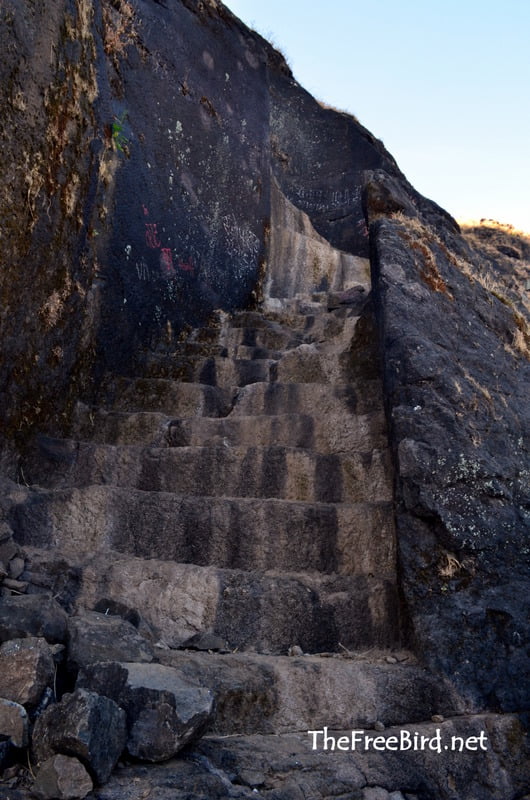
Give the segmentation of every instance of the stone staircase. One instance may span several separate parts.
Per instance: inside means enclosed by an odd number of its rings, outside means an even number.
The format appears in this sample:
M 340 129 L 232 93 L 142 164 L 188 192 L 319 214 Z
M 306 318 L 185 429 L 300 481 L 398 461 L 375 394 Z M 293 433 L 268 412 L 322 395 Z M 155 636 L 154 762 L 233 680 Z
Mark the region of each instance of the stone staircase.
M 91 408 L 80 404 L 71 440 L 40 437 L 35 455 L 24 466 L 25 479 L 41 488 L 20 511 L 18 529 L 34 532 L 23 544 L 58 547 L 79 557 L 113 550 L 113 568 L 118 553 L 168 563 L 204 587 L 205 613 L 162 627 L 169 646 L 178 646 L 191 634 L 203 631 L 224 637 L 228 648 L 283 655 L 293 645 L 307 652 L 389 648 L 399 644 L 399 622 L 392 509 L 392 478 L 379 380 L 372 364 L 356 375 L 350 364 L 358 314 L 347 305 L 329 313 L 326 303 L 309 302 L 309 311 L 219 314 L 213 326 L 195 330 L 171 353 L 146 353 L 139 378 L 108 377 L 104 385 L 105 407 Z M 160 630 L 160 621 L 148 614 L 146 621 Z
M 170 350 L 143 353 L 138 377 L 106 376 L 97 407 L 79 404 L 70 440 L 41 436 L 21 468 L 27 487 L 13 513 L 12 525 L 29 558 L 25 576 L 34 591 L 49 589 L 71 610 L 105 606 L 136 610 L 156 646 L 157 660 L 215 692 L 217 711 L 213 726 L 189 758 L 202 775 L 219 777 L 221 788 L 185 797 L 350 798 L 412 798 L 486 798 L 498 795 L 466 792 L 465 781 L 470 760 L 479 768 L 477 753 L 468 754 L 462 774 L 453 766 L 455 789 L 432 789 L 446 778 L 439 754 L 383 754 L 392 761 L 382 766 L 380 753 L 311 752 L 309 730 L 383 730 L 389 726 L 415 726 L 431 737 L 442 726 L 459 731 L 458 723 L 442 720 L 465 712 L 464 703 L 446 682 L 426 672 L 402 646 L 392 499 L 392 475 L 370 303 L 318 295 L 285 301 L 282 308 L 260 312 L 217 313 L 210 326 L 195 330 Z M 122 776 L 129 774 L 129 784 L 143 779 L 132 765 L 98 794 L 99 800 L 129 798 Z M 495 727 L 493 715 L 482 722 Z

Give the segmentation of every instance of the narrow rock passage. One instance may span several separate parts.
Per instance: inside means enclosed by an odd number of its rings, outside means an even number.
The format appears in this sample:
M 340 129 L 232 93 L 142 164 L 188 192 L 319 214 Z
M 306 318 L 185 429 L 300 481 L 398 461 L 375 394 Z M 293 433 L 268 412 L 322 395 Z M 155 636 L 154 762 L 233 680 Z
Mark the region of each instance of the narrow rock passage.
M 210 327 L 193 330 L 174 352 L 148 352 L 138 378 L 107 377 L 104 389 L 106 403 L 94 409 L 80 404 L 71 440 L 42 437 L 23 471 L 39 490 L 19 510 L 19 526 L 26 545 L 60 547 L 63 552 L 106 564 L 92 574 L 110 588 L 113 599 L 131 603 L 173 648 L 195 632 L 222 635 L 230 649 L 285 655 L 293 645 L 307 652 L 351 650 L 398 645 L 399 633 L 392 503 L 392 477 L 374 341 L 357 333 L 369 321 L 365 287 L 357 286 L 357 292 L 326 294 L 286 301 L 283 310 L 218 314 Z M 182 591 L 184 576 L 195 585 L 191 615 L 177 603 L 171 623 L 157 612 L 152 595 L 159 568 L 180 577 L 163 588 L 166 595 Z M 133 569 L 131 556 L 150 560 L 142 568 L 144 582 L 126 587 L 125 573 Z M 81 592 L 99 592 L 85 581 Z
M 369 287 L 355 282 L 329 291 L 266 303 L 261 311 L 218 312 L 209 326 L 191 331 L 172 351 L 162 348 L 142 354 L 137 377 L 106 376 L 97 407 L 79 403 L 70 440 L 40 436 L 22 468 L 29 484 L 13 510 L 13 527 L 28 556 L 25 577 L 34 592 L 47 586 L 73 613 L 95 608 L 135 616 L 152 640 L 155 660 L 215 695 L 215 711 L 204 738 L 181 758 L 147 771 L 131 765 L 117 772 L 97 795 L 100 800 L 138 800 L 139 792 L 171 784 L 172 797 L 349 798 L 407 800 L 495 797 L 469 782 L 469 768 L 486 775 L 482 758 L 494 773 L 505 762 L 510 720 L 492 715 L 464 716 L 465 704 L 446 681 L 425 671 L 402 645 L 393 514 L 392 477 Z M 432 742 L 485 735 L 493 730 L 497 749 L 444 758 L 433 749 L 408 746 L 419 735 Z M 352 743 L 352 731 L 378 738 L 380 749 Z

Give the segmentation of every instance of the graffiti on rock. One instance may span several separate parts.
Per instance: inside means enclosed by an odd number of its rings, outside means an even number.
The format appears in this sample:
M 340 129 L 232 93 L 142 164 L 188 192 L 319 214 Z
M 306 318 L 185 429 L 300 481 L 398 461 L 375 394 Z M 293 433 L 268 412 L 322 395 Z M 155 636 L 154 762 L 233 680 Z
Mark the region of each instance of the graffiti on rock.
M 356 186 L 355 187 L 338 190 L 312 189 L 299 188 L 295 192 L 296 202 L 304 209 L 308 211 L 319 212 L 325 212 L 356 204 L 360 201 L 360 187 Z
M 145 240 L 148 247 L 152 249 L 157 249 L 161 247 L 161 243 L 159 239 L 157 228 L 157 223 L 145 223 Z
M 172 252 L 171 248 L 161 248 L 160 263 L 162 273 L 166 276 L 175 276 L 175 270 L 173 264 L 173 259 Z

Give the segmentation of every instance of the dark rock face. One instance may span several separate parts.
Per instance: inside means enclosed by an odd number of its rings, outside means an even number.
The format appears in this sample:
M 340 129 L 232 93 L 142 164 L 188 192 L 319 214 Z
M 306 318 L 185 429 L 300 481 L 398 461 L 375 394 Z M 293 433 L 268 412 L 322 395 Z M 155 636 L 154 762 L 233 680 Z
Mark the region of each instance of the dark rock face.
M 404 589 L 416 645 L 429 661 L 449 674 L 474 702 L 505 710 L 529 708 L 529 623 L 530 553 L 525 539 L 529 528 L 530 411 L 528 345 L 518 333 L 527 326 L 520 282 L 510 286 L 502 254 L 473 251 L 440 215 L 437 228 L 418 217 L 376 218 L 381 208 L 376 204 L 371 227 L 372 256 L 385 369 L 385 393 L 397 470 L 397 521 Z

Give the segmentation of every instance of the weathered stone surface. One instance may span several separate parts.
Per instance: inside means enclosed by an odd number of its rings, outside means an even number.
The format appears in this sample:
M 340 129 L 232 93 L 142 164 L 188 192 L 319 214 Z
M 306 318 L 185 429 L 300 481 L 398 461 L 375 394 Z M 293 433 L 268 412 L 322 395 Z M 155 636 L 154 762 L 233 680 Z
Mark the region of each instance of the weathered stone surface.
M 357 313 L 359 313 L 367 300 L 367 294 L 365 286 L 355 286 L 342 292 L 330 293 L 328 296 L 328 311 L 342 306 L 346 306 Z
M 40 767 L 33 786 L 33 792 L 41 800 L 82 800 L 93 788 L 92 780 L 81 762 L 75 758 L 59 754 L 45 761 Z
M 306 652 L 334 651 L 341 644 L 352 649 L 374 646 L 383 647 L 394 646 L 399 639 L 398 606 L 394 576 L 320 574 L 316 572 L 288 573 L 272 570 L 265 572 L 221 569 L 152 559 L 134 558 L 111 551 L 98 554 L 88 559 L 82 569 L 82 587 L 77 600 L 85 607 L 92 607 L 101 593 L 128 606 L 135 605 L 157 637 L 173 647 L 178 647 L 195 632 L 212 632 L 226 640 L 230 649 L 253 650 L 285 654 L 295 639 Z
M 66 623 L 67 615 L 55 600 L 45 595 L 30 595 L 17 597 L 8 597 L 0 599 L 0 641 L 29 636 L 34 637 L 42 637 L 51 643 L 63 643 L 66 639 Z
M 432 740 L 440 732 L 441 752 L 429 748 L 394 751 L 360 747 L 356 751 L 312 749 L 312 737 L 305 731 L 298 735 L 203 738 L 196 747 L 217 768 L 229 775 L 233 784 L 246 783 L 244 776 L 262 774 L 258 792 L 267 797 L 275 789 L 279 798 L 290 797 L 287 790 L 294 785 L 305 792 L 293 797 L 335 798 L 363 796 L 362 791 L 376 787 L 389 793 L 400 792 L 407 798 L 411 795 L 425 800 L 474 800 L 481 797 L 490 800 L 514 799 L 524 790 L 530 778 L 527 742 L 519 722 L 515 716 L 480 715 L 475 717 L 456 718 L 440 725 L 426 724 L 389 729 L 380 735 L 384 741 L 393 736 L 410 735 L 412 742 L 415 732 Z M 351 741 L 351 731 L 329 732 L 336 742 L 343 734 Z M 469 743 L 469 750 L 459 751 L 460 742 Z M 487 743 L 487 751 L 479 747 L 479 740 Z M 374 731 L 363 731 L 370 736 Z
M 166 493 L 91 486 L 81 490 L 41 493 L 38 502 L 20 509 L 18 516 L 31 558 L 28 575 L 33 581 L 50 582 L 39 571 L 36 552 L 29 546 L 45 547 L 61 533 L 61 549 L 68 548 L 77 555 L 93 553 L 105 545 L 115 550 L 147 558 L 159 558 L 162 546 L 166 559 L 203 565 L 214 564 L 232 568 L 289 569 L 303 570 L 308 567 L 348 574 L 376 572 L 387 575 L 393 574 L 395 561 L 395 544 L 389 517 L 390 503 L 339 505 L 280 501 L 274 498 L 225 498 L 179 497 Z M 51 564 L 46 567 L 42 552 L 39 557 L 43 572 L 49 576 L 55 591 L 60 592 L 64 573 L 56 571 L 57 578 L 53 577 Z M 104 596 L 96 609 L 104 613 L 116 601 Z M 197 528 L 201 530 L 202 537 L 192 535 Z M 37 534 L 34 525 L 38 519 L 41 524 Z M 367 423 L 365 431 L 366 436 L 372 425 Z M 85 514 L 79 519 L 80 509 L 86 509 Z M 127 602 L 136 603 L 133 596 Z
M 8 568 L 10 577 L 15 580 L 19 578 L 23 572 L 25 566 L 25 562 L 24 558 L 20 557 L 14 557 L 9 563 Z
M 377 720 L 382 720 L 388 726 L 429 719 L 435 711 L 450 716 L 464 712 L 465 706 L 448 682 L 430 674 L 416 664 L 391 666 L 385 663 L 354 658 L 305 656 L 299 657 L 241 654 L 219 655 L 168 650 L 159 653 L 160 661 L 175 668 L 182 677 L 212 690 L 216 697 L 216 714 L 208 729 L 217 733 L 282 733 L 327 725 L 331 728 L 373 728 Z
M 34 755 L 37 762 L 43 762 L 57 754 L 73 755 L 81 761 L 98 783 L 104 783 L 111 773 L 127 741 L 125 712 L 110 698 L 80 689 L 73 693 L 64 695 L 60 702 L 48 708 L 36 721 L 33 733 L 32 743 Z
M 159 800 L 184 800 L 190 796 L 205 798 L 273 798 L 277 800 L 302 800 L 305 796 L 317 800 L 350 799 L 363 800 L 363 792 L 384 792 L 393 800 L 474 800 L 481 797 L 490 800 L 515 800 L 528 785 L 528 764 L 520 728 L 513 717 L 485 716 L 447 722 L 441 730 L 444 742 L 450 742 L 453 735 L 464 738 L 497 732 L 487 752 L 440 753 L 426 750 L 413 752 L 349 752 L 313 751 L 307 732 L 281 736 L 205 737 L 192 749 L 187 758 L 174 760 L 146 771 L 136 765 L 129 765 L 113 774 L 108 784 L 97 792 L 102 800 L 140 800 L 149 790 Z M 423 736 L 435 736 L 436 726 L 421 725 L 406 729 L 412 736 L 415 730 Z M 386 731 L 385 737 L 399 734 L 400 728 Z M 352 736 L 347 732 L 329 732 L 337 738 L 341 735 Z
M 28 637 L 24 639 L 14 639 L 3 643 L 0 647 L 0 696 L 22 705 L 34 706 L 38 704 L 45 689 L 53 685 L 55 671 L 53 657 L 45 638 Z
M 115 663 L 102 663 L 86 668 L 79 678 L 78 685 L 104 693 L 115 700 L 127 712 L 128 733 L 127 748 L 130 755 L 151 762 L 162 761 L 172 757 L 187 744 L 200 736 L 212 718 L 213 712 L 214 696 L 208 689 L 200 687 L 171 667 L 159 664 Z
M 28 746 L 29 740 L 28 718 L 27 713 L 24 707 L 18 703 L 0 697 L 0 736 L 7 737 L 14 746 L 18 748 L 24 748 Z
M 11 559 L 15 558 L 18 554 L 19 548 L 16 543 L 13 539 L 8 539 L 0 543 L 0 560 L 2 563 L 7 565 Z
M 248 800 L 259 800 L 259 796 L 241 785 L 233 786 L 226 773 L 214 767 L 203 756 L 195 754 L 190 759 L 179 757 L 162 764 L 151 764 L 147 770 L 144 764 L 139 765 L 129 764 L 123 769 L 115 771 L 106 785 L 98 789 L 98 800 L 141 800 L 150 796 L 159 800 L 224 800 L 231 798 L 248 798 Z
M 3 521 L 0 524 L 0 543 L 2 543 L 9 539 L 13 537 L 13 531 L 10 525 Z
M 15 594 L 20 594 L 26 592 L 28 586 L 27 582 L 15 580 L 11 578 L 5 578 L 3 582 L 3 586 L 7 589 L 13 590 Z
M 520 294 L 505 276 L 501 254 L 474 252 L 442 215 L 430 220 L 380 219 L 372 224 L 371 233 L 386 394 L 398 481 L 397 510 L 398 538 L 404 590 L 417 646 L 429 663 L 446 671 L 478 703 L 508 710 L 529 708 L 530 666 L 524 645 L 529 639 L 530 555 L 523 533 L 528 529 L 530 412 L 528 392 L 530 366 L 523 342 L 529 313 Z M 519 350 L 513 345 L 518 331 L 522 335 Z
M 67 656 L 70 665 L 76 668 L 100 661 L 119 661 L 124 660 L 148 662 L 153 661 L 153 654 L 151 645 L 138 631 L 131 623 L 119 617 L 99 613 L 86 611 L 68 619 L 68 631 L 69 635 Z

